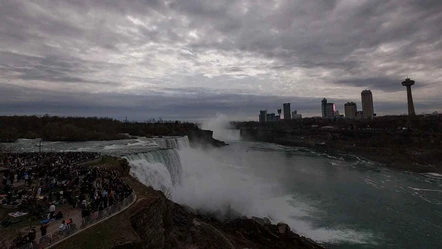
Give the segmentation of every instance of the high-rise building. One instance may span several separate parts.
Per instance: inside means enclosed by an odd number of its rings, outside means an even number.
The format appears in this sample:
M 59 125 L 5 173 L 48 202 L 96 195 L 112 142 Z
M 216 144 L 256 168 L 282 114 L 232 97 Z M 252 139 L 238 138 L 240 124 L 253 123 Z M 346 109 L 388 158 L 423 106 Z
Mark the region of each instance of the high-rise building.
M 406 86 L 407 90 L 407 96 L 408 110 L 408 114 L 409 116 L 413 116 L 415 115 L 415 111 L 414 106 L 412 95 L 411 86 L 415 84 L 415 81 L 412 80 L 408 78 L 406 80 L 401 83 L 403 84 L 401 85 Z
M 357 107 L 356 103 L 352 102 L 348 102 L 344 105 L 345 117 L 348 118 L 354 118 L 356 117 Z
M 290 103 L 284 103 L 283 105 L 284 119 L 286 120 L 291 119 L 291 110 Z
M 365 118 L 372 119 L 374 116 L 374 110 L 372 92 L 369 90 L 365 90 L 361 92 L 362 105 L 363 117 Z
M 326 109 L 326 113 L 325 117 L 328 118 L 333 118 L 335 116 L 336 108 L 335 104 L 333 103 L 327 103 L 326 106 L 325 111 Z
M 267 120 L 267 110 L 260 110 L 259 118 L 259 122 L 266 122 Z
M 268 113 L 267 116 L 267 122 L 271 122 L 278 121 L 279 119 L 279 115 L 275 115 L 275 113 Z
M 302 119 L 302 115 L 297 113 L 297 110 L 294 110 L 292 113 L 292 119 Z
M 321 102 L 321 109 L 322 117 L 325 118 L 326 116 L 326 111 L 327 99 L 323 98 L 323 100 Z

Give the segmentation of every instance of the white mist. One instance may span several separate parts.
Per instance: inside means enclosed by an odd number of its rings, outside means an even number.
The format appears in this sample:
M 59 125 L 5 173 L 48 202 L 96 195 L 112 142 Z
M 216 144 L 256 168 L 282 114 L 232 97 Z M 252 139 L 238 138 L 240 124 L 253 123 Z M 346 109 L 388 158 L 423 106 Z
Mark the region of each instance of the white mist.
M 207 120 L 202 124 L 201 128 L 205 130 L 210 130 L 214 132 L 213 136 L 214 138 L 219 140 L 228 142 L 241 140 L 240 139 L 239 132 L 239 130 L 234 130 L 230 123 L 229 119 L 226 115 L 217 113 L 215 118 Z

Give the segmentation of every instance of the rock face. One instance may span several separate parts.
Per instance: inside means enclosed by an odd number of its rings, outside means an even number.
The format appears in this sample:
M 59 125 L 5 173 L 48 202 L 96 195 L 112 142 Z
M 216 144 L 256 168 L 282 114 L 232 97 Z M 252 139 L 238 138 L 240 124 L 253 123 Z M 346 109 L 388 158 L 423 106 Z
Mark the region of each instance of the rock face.
M 192 146 L 198 145 L 202 145 L 204 147 L 208 146 L 219 147 L 225 146 L 227 145 L 225 142 L 217 140 L 213 138 L 213 131 L 207 130 L 192 130 L 187 133 L 189 140 L 189 141 Z
M 198 215 L 186 208 L 172 202 L 166 198 L 162 192 L 150 189 L 148 197 L 141 200 L 136 204 L 137 208 L 130 220 L 135 232 L 141 238 L 142 242 L 137 245 L 137 248 L 162 249 L 220 249 L 253 248 L 261 249 L 284 248 L 314 249 L 322 247 L 310 240 L 291 232 L 289 226 L 283 223 L 277 225 L 273 225 L 267 220 L 254 217 L 253 219 L 244 218 L 232 220 L 228 222 L 222 222 L 210 217 Z

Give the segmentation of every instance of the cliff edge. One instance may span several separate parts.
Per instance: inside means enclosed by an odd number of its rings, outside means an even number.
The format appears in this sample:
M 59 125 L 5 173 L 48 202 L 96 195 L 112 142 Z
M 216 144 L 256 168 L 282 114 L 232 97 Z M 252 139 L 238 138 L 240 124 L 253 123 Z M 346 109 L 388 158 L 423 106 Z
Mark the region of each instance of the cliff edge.
M 213 131 L 207 130 L 203 130 L 197 129 L 199 130 L 192 130 L 187 132 L 186 134 L 188 137 L 191 146 L 194 147 L 201 146 L 206 147 L 210 146 L 215 147 L 220 147 L 228 145 L 224 142 L 213 138 Z
M 264 219 L 255 218 L 251 219 L 245 218 L 236 219 L 226 222 L 222 222 L 208 216 L 204 216 L 193 213 L 190 209 L 174 203 L 166 198 L 162 192 L 149 188 L 147 197 L 137 203 L 135 208 L 136 210 L 130 219 L 131 224 L 135 232 L 142 241 L 142 248 L 166 249 L 192 248 L 217 249 L 254 248 L 261 249 L 278 248 L 285 249 L 289 248 L 310 249 L 322 248 L 321 246 L 308 239 L 291 232 L 289 226 L 283 223 L 274 226 Z

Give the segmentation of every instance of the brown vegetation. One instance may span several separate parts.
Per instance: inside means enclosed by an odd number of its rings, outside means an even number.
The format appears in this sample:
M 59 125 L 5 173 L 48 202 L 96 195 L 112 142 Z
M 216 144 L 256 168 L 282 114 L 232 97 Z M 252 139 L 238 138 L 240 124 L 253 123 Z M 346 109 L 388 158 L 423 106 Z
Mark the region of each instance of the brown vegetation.
M 109 118 L 85 117 L 61 117 L 44 115 L 46 116 L 0 116 L 0 142 L 13 142 L 20 138 L 28 138 L 30 139 L 41 138 L 48 141 L 76 141 L 99 140 L 107 140 L 124 139 L 130 136 L 159 136 L 184 135 L 193 130 L 198 130 L 198 127 L 192 123 L 183 123 L 179 121 L 167 122 L 162 121 L 148 122 L 123 122 Z

